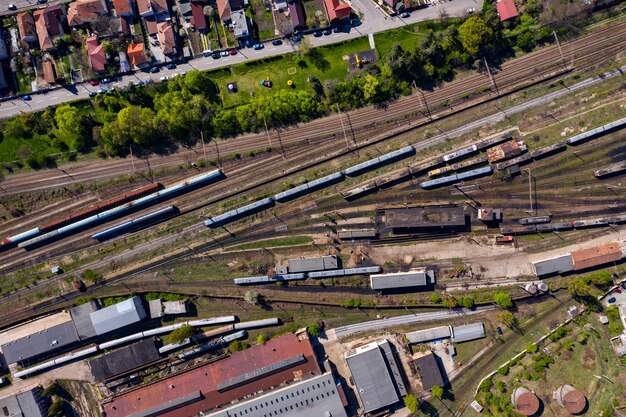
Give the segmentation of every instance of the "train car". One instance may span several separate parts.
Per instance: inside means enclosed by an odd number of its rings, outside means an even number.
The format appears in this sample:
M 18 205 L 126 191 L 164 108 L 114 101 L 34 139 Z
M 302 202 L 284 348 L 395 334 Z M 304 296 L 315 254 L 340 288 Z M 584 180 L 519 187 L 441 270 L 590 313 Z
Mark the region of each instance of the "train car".
M 577 229 L 582 228 L 605 226 L 609 224 L 609 219 L 607 218 L 594 218 L 592 219 L 584 219 L 578 220 L 573 222 L 573 227 Z
M 410 166 L 409 168 L 411 176 L 418 177 L 428 173 L 427 172 L 443 164 L 443 158 L 439 157 L 433 160 Z
M 570 145 L 577 145 L 602 135 L 605 133 L 603 125 L 600 127 L 596 128 L 571 137 L 566 140 L 566 143 Z
M 273 198 L 279 202 L 286 202 L 308 193 L 328 186 L 341 181 L 345 178 L 342 172 L 337 172 L 302 185 L 298 186 L 286 191 L 276 194 Z
M 603 126 L 604 129 L 606 133 L 616 130 L 626 127 L 626 118 L 623 118 L 607 124 Z
M 271 197 L 269 197 L 230 211 L 221 215 L 216 216 L 206 220 L 204 223 L 205 226 L 211 228 L 216 228 L 239 219 L 266 209 L 275 205 L 275 200 Z
M 490 165 L 485 167 L 479 168 L 464 172 L 458 173 L 456 176 L 458 181 L 462 181 L 476 178 L 492 174 L 493 170 Z
M 537 225 L 529 225 L 525 226 L 518 226 L 502 227 L 500 233 L 503 235 L 516 235 L 531 234 L 536 233 L 537 229 Z
M 312 279 L 320 279 L 336 277 L 350 276 L 359 275 L 363 275 L 381 272 L 382 268 L 379 266 L 374 266 L 370 267 L 365 267 L 333 270 L 309 272 L 308 277 Z
M 616 224 L 625 223 L 626 221 L 626 215 L 617 215 L 619 216 L 615 216 L 609 217 L 609 223 L 612 224 Z
M 288 281 L 305 280 L 306 278 L 306 274 L 304 273 L 293 273 L 291 274 L 286 274 L 278 275 L 269 278 L 270 282 L 279 282 Z
M 431 178 L 437 177 L 452 171 L 453 169 L 451 166 L 447 165 L 446 166 L 435 169 L 428 172 L 427 175 L 430 179 Z
M 279 318 L 271 318 L 267 319 L 263 319 L 244 322 L 234 324 L 234 330 L 246 330 L 264 327 L 275 326 L 280 325 L 281 323 Z
M 512 135 L 509 133 L 505 133 L 505 134 L 493 138 L 487 139 L 480 141 L 477 145 L 478 150 L 481 151 L 500 144 L 504 142 L 508 141 L 512 139 Z
M 375 182 L 371 182 L 364 185 L 351 190 L 347 191 L 341 193 L 342 197 L 347 200 L 352 200 L 363 196 L 373 192 L 377 190 L 377 186 Z
M 517 221 L 521 225 L 536 224 L 542 223 L 546 223 L 550 222 L 551 216 L 549 215 L 545 215 L 547 216 L 537 216 L 533 217 L 521 218 Z
M 203 344 L 188 351 L 177 355 L 177 358 L 181 360 L 188 360 L 216 348 L 220 347 L 238 339 L 244 338 L 248 335 L 245 329 L 237 332 L 230 335 L 227 335 L 213 342 Z M 160 349 L 158 353 L 162 353 Z
M 339 239 L 344 240 L 368 239 L 377 239 L 378 233 L 373 228 L 369 230 L 359 230 L 345 231 L 341 231 L 337 233 Z
M 571 221 L 566 221 L 568 222 L 560 222 L 550 223 L 551 226 L 553 231 L 560 231 L 571 230 L 573 229 L 573 225 Z
M 420 188 L 425 189 L 430 189 L 439 187 L 452 184 L 457 182 L 458 178 L 457 174 L 452 174 L 452 175 L 435 179 L 422 182 L 419 184 Z
M 500 162 L 496 164 L 495 163 L 495 168 L 499 170 L 503 170 L 510 167 L 514 165 L 521 165 L 532 160 L 532 158 L 531 154 L 527 153 L 506 161 Z
M 533 159 L 539 159 L 543 157 L 547 156 L 553 153 L 561 151 L 566 149 L 566 145 L 565 141 L 560 141 L 551 145 L 540 148 L 531 152 L 530 154 Z
M 27 241 L 41 234 L 40 228 L 34 228 L 29 230 L 7 238 L 3 239 L 2 244 L 3 249 L 12 247 L 18 245 L 22 242 Z
M 105 240 L 126 232 L 136 230 L 140 228 L 144 228 L 150 225 L 163 220 L 168 217 L 178 212 L 177 208 L 173 206 L 169 206 L 138 218 L 127 221 L 92 235 L 92 239 L 99 240 Z
M 415 154 L 415 148 L 412 146 L 408 146 L 399 150 L 388 153 L 356 165 L 350 167 L 343 170 L 342 173 L 347 176 L 356 176 L 376 168 L 380 166 Z
M 376 185 L 380 188 L 384 188 L 392 185 L 407 179 L 411 176 L 410 169 L 406 168 L 400 171 L 375 181 Z
M 599 178 L 607 177 L 613 175 L 626 171 L 626 162 L 622 162 L 620 163 L 614 164 L 606 168 L 601 169 L 596 171 L 594 175 Z
M 483 155 L 461 162 L 452 165 L 452 169 L 456 171 L 459 171 L 468 168 L 472 166 L 481 164 L 487 162 L 487 157 L 486 155 Z
M 267 276 L 258 276 L 256 277 L 247 277 L 237 278 L 233 279 L 233 283 L 236 285 L 246 285 L 265 284 L 270 283 L 270 278 Z
M 552 232 L 553 230 L 553 225 L 550 223 L 543 223 L 541 224 L 537 224 L 536 227 L 537 232 L 540 233 Z
M 443 161 L 445 162 L 449 162 L 466 156 L 478 151 L 478 147 L 475 143 L 474 145 L 469 146 L 455 151 L 449 154 L 444 155 L 443 157 Z

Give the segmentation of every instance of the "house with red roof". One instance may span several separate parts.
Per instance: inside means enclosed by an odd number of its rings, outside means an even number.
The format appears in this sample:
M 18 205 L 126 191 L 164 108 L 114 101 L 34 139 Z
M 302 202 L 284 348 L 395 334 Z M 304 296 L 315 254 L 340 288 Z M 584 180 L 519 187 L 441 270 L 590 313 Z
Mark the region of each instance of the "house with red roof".
M 55 83 L 56 81 L 56 71 L 53 62 L 49 60 L 43 62 L 42 66 L 44 77 L 45 82 L 49 84 Z
M 69 4 L 68 7 L 67 17 L 69 26 L 73 27 L 81 25 L 95 20 L 99 17 L 108 14 L 108 9 L 104 0 L 78 0 Z
M 243 2 L 240 0 L 216 0 L 220 20 L 225 24 L 229 24 L 231 21 L 231 12 L 234 11 L 241 10 L 243 7 Z
M 341 2 L 341 0 L 325 0 L 325 6 L 330 22 L 331 21 L 347 18 L 351 15 L 352 11 L 350 5 Z
M 127 49 L 127 55 L 131 66 L 138 66 L 148 61 L 147 60 L 144 50 L 144 43 L 133 43 L 131 42 Z
M 518 16 L 519 14 L 515 4 L 514 0 L 496 0 L 496 6 L 501 22 Z
M 198 30 L 205 30 L 208 26 L 206 17 L 204 13 L 204 8 L 203 4 L 196 3 L 192 2 L 191 5 L 191 25 Z
M 36 29 L 34 20 L 32 15 L 28 12 L 21 12 L 23 13 L 18 13 L 16 17 L 19 31 L 21 38 L 24 42 L 31 43 L 36 42 Z
M 90 65 L 95 72 L 100 72 L 105 70 L 106 62 L 106 55 L 102 44 L 99 43 L 96 36 L 92 36 L 86 39 L 86 44 L 90 61 Z
M 58 5 L 36 10 L 33 14 L 34 21 L 40 48 L 45 52 L 54 48 L 53 39 L 55 37 L 63 35 L 65 32 L 63 26 L 66 16 L 65 8 L 61 5 Z
M 111 0 L 114 9 L 117 16 L 126 16 L 124 17 L 133 16 L 133 13 L 134 14 L 131 2 L 131 0 Z

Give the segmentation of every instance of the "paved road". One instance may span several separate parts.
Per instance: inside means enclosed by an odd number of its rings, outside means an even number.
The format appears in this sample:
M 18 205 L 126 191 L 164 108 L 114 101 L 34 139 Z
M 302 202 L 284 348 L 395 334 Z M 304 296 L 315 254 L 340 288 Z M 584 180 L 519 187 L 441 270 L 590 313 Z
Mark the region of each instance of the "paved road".
M 329 340 L 339 339 L 357 333 L 367 331 L 384 329 L 391 326 L 396 326 L 415 323 L 431 321 L 461 317 L 478 314 L 496 308 L 492 306 L 482 306 L 472 310 L 465 309 L 449 310 L 444 310 L 432 312 L 418 313 L 358 323 L 351 325 L 344 326 L 328 330 L 326 334 Z
M 438 18 L 443 8 L 449 16 L 463 16 L 469 7 L 480 8 L 483 0 L 454 0 L 446 3 L 436 4 L 421 10 L 413 12 L 409 19 L 390 18 L 370 0 L 353 0 L 353 7 L 364 15 L 362 24 L 357 27 L 351 28 L 349 33 L 335 33 L 317 38 L 311 35 L 308 36 L 313 46 L 320 46 L 344 41 L 394 28 L 398 28 L 408 24 Z M 241 49 L 237 55 L 225 57 L 216 60 L 204 57 L 193 59 L 173 70 L 162 69 L 159 73 L 153 74 L 146 72 L 140 72 L 120 78 L 115 82 L 102 86 L 107 88 L 113 87 L 118 88 L 125 87 L 131 82 L 151 80 L 158 82 L 165 76 L 170 77 L 193 69 L 206 70 L 230 66 L 247 61 L 274 56 L 296 51 L 299 44 L 287 40 L 283 45 L 277 46 L 267 43 L 264 49 L 257 51 L 250 49 Z M 23 112 L 37 111 L 69 101 L 88 97 L 89 93 L 97 91 L 101 86 L 92 86 L 86 83 L 55 90 L 42 94 L 32 94 L 32 101 L 24 101 L 20 99 L 0 103 L 0 118 L 7 118 Z M 0 0 L 0 7 L 5 9 L 11 0 Z

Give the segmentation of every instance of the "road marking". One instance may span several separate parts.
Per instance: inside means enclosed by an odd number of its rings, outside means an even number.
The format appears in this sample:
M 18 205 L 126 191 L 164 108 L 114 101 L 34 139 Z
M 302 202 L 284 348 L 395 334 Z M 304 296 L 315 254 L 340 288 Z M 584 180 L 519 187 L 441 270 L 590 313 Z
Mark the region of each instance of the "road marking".
M 43 100 L 39 100 L 35 101 L 35 103 L 41 103 L 42 101 Z

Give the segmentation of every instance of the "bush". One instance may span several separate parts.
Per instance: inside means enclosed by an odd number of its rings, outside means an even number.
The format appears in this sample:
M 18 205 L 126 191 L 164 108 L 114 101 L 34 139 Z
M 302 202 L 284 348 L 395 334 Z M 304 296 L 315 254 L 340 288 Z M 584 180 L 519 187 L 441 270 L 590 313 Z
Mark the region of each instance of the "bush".
M 320 325 L 317 323 L 307 327 L 307 333 L 312 336 L 317 337 L 320 335 L 322 330 Z
M 463 307 L 467 309 L 473 309 L 475 306 L 475 300 L 471 297 L 463 297 L 459 300 L 459 304 Z
M 231 342 L 228 348 L 229 353 L 233 353 L 237 351 L 242 351 L 250 347 L 249 343 L 245 341 L 235 341 Z
M 481 383 L 479 387 L 479 391 L 484 392 L 489 392 L 493 386 L 493 382 L 492 378 L 487 378 Z
M 555 342 L 568 335 L 571 331 L 571 330 L 563 326 L 561 327 L 560 327 L 547 337 L 553 342 Z
M 437 293 L 433 293 L 431 296 L 431 302 L 435 303 L 437 304 L 442 302 L 442 300 L 441 296 Z
M 350 309 L 351 308 L 357 308 L 361 307 L 362 303 L 361 300 L 355 299 L 347 299 L 342 302 L 342 307 Z
M 532 343 L 528 345 L 526 350 L 528 351 L 526 352 L 533 354 L 538 352 L 539 348 L 537 344 L 536 343 Z
M 184 325 L 174 330 L 166 336 L 165 335 L 164 342 L 167 344 L 174 344 L 182 342 L 186 339 L 191 338 L 194 334 L 194 329 L 188 325 Z
M 45 397 L 51 397 L 59 392 L 59 388 L 60 388 L 58 381 L 53 381 L 48 387 L 44 389 L 41 395 Z
M 412 394 L 407 394 L 407 395 L 403 397 L 404 405 L 408 408 L 411 413 L 417 413 L 418 409 L 418 401 L 416 397 Z
M 90 269 L 86 269 L 83 273 L 82 276 L 84 280 L 90 283 L 96 283 L 100 281 L 101 280 L 101 276 L 97 273 Z
M 503 376 L 504 376 L 508 375 L 509 371 L 509 367 L 510 366 L 506 365 L 498 369 L 498 373 Z
M 245 293 L 244 298 L 245 301 L 253 305 L 255 305 L 259 304 L 260 298 L 260 294 L 254 291 L 249 291 Z
M 269 340 L 269 338 L 266 334 L 262 333 L 257 336 L 256 343 L 260 345 L 263 344 Z
M 501 308 L 509 310 L 513 307 L 513 304 L 511 296 L 507 294 L 502 292 L 499 292 L 494 294 L 493 298 L 494 300 Z

